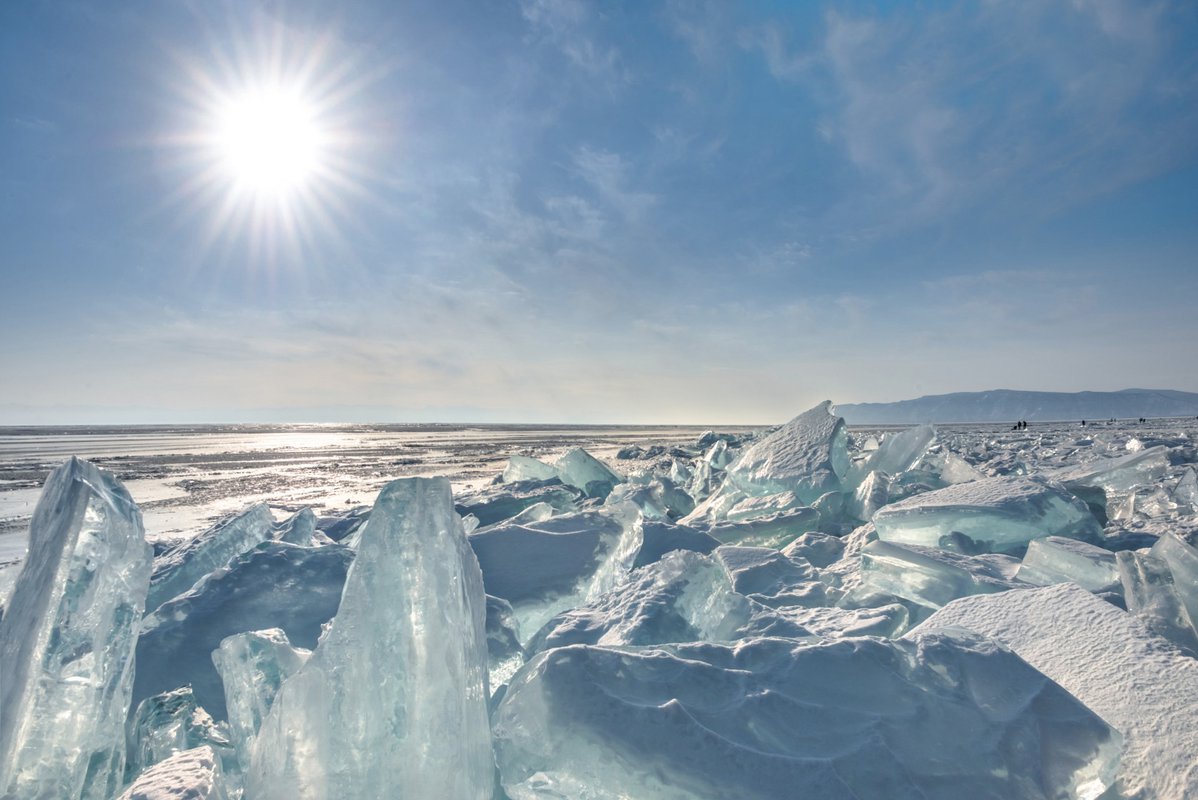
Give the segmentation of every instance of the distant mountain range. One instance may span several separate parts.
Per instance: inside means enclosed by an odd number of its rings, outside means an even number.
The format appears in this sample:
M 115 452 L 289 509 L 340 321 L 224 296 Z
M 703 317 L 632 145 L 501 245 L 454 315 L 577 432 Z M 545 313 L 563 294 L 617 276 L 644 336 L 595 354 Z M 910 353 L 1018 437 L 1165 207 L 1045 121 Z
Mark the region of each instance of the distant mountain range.
M 1112 392 L 1086 392 L 1070 393 L 1023 391 L 1000 389 L 980 392 L 967 392 L 928 396 L 890 403 L 866 403 L 837 405 L 836 412 L 850 424 L 903 424 L 965 422 L 1104 420 L 1109 418 L 1178 417 L 1198 415 L 1198 393 L 1169 390 L 1131 389 Z

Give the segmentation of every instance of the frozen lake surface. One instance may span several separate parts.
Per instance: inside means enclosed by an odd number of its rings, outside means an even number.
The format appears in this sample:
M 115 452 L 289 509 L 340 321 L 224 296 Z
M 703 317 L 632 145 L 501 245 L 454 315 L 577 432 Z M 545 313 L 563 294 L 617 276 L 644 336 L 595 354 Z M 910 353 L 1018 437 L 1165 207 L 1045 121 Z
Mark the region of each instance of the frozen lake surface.
M 1198 796 L 1198 473 L 1198 420 L 848 428 L 824 402 L 780 426 L 762 428 L 459 426 L 252 426 L 0 430 L 0 603 L 0 654 L 12 684 L 0 710 L 22 727 L 0 730 L 0 789 L 70 784 L 102 797 L 206 797 L 210 800 L 361 799 L 400 795 L 506 800 L 642 799 L 976 797 L 1170 800 Z
M 26 546 L 28 524 L 48 473 L 73 454 L 113 472 L 125 484 L 142 511 L 148 539 L 179 538 L 199 532 L 215 519 L 262 501 L 281 514 L 306 506 L 320 513 L 370 503 L 386 481 L 406 476 L 447 476 L 457 492 L 489 482 L 514 452 L 552 459 L 574 447 L 582 447 L 602 458 L 612 459 L 620 448 L 632 445 L 692 444 L 705 428 L 687 427 L 378 424 L 374 425 L 235 425 L 0 428 L 0 566 L 20 558 Z

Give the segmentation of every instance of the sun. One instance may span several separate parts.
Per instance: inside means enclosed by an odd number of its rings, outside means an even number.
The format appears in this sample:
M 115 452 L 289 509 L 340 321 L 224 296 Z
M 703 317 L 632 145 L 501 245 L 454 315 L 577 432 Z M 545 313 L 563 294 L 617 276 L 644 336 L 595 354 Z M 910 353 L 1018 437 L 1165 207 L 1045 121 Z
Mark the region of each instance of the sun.
M 237 189 L 259 195 L 280 196 L 301 189 L 320 173 L 327 138 L 321 128 L 318 106 L 297 89 L 272 86 L 259 89 L 247 90 L 226 99 L 216 111 L 213 138 L 217 159 L 228 178 Z
M 377 176 L 372 160 L 391 140 L 391 124 L 381 125 L 376 113 L 379 105 L 367 100 L 374 84 L 390 70 L 364 61 L 354 52 L 346 50 L 334 31 L 313 32 L 264 17 L 253 26 L 201 39 L 193 49 L 169 51 L 175 69 L 163 70 L 168 126 L 155 140 L 161 144 L 161 173 L 166 187 L 160 207 L 191 230 L 197 244 L 191 261 L 199 265 L 237 264 L 250 271 L 277 276 L 344 262 L 354 246 L 349 232 L 357 227 L 361 205 L 373 202 Z

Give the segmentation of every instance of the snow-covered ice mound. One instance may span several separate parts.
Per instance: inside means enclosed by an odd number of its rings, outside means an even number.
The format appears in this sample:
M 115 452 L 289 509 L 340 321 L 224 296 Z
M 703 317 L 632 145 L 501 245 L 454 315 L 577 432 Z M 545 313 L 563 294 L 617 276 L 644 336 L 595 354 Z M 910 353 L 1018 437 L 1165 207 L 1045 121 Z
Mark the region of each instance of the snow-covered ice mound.
M 567 798 L 578 800 L 685 800 L 813 797 L 823 800 L 1003 798 L 1098 797 L 1113 780 L 1120 752 L 1118 735 L 1066 692 L 995 642 L 963 634 L 931 634 L 910 642 L 863 638 L 827 643 L 757 638 L 732 645 L 701 644 L 639 649 L 569 646 L 539 654 L 517 675 L 494 715 L 495 748 L 503 787 L 512 800 Z
M 1073 584 L 1063 584 L 1050 587 L 956 600 L 907 635 L 914 638 L 929 632 L 964 628 L 1001 641 L 1099 715 L 1124 737 L 1124 751 L 1117 779 L 1121 797 L 1139 800 L 1185 800 L 1198 795 L 1198 661 L 1181 654 L 1168 643 L 1152 634 L 1139 620 Z

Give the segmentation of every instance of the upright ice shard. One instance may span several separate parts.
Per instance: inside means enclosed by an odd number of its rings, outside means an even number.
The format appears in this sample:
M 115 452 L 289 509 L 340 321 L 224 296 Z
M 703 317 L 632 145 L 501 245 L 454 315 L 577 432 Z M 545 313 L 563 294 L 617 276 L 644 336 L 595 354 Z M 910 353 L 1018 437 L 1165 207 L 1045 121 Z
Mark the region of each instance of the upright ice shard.
M 282 685 L 255 742 L 246 790 L 246 800 L 374 800 L 385 797 L 490 800 L 494 777 L 488 714 L 487 650 L 482 576 L 454 508 L 448 479 L 411 478 L 391 482 L 379 494 L 348 577 L 338 614 L 307 663 Z
M 169 600 L 185 592 L 206 575 L 229 564 L 233 559 L 271 537 L 274 521 L 266 504 L 258 504 L 235 516 L 226 519 L 198 536 L 171 549 L 155 560 L 149 593 L 146 602 L 146 611 L 152 611 Z
M 152 550 L 145 540 L 140 512 L 119 480 L 87 462 L 73 457 L 49 475 L 31 522 L 28 554 L 0 626 L 0 796 L 34 800 L 110 799 L 122 783 L 125 754 L 124 721 L 129 708 L 133 676 L 133 655 L 150 575 Z
M 1075 699 L 1000 645 L 963 632 L 925 636 L 913 642 L 861 638 L 824 642 L 753 638 L 730 645 L 692 644 L 639 649 L 576 645 L 544 651 L 518 672 L 494 716 L 496 754 L 504 791 L 514 800 L 581 798 L 588 800 L 782 800 L 786 798 L 869 800 L 976 798 L 1026 799 L 1098 797 L 1112 781 L 1119 754 L 1117 733 Z
M 311 655 L 310 651 L 291 646 L 284 630 L 275 628 L 236 634 L 224 639 L 211 656 L 222 681 L 232 741 L 242 765 L 248 765 L 252 744 L 283 682 L 298 671 Z
M 728 469 L 728 477 L 734 486 L 750 496 L 759 496 L 788 491 L 794 491 L 804 503 L 811 504 L 825 493 L 840 489 L 840 478 L 848 472 L 847 443 L 843 420 L 830 412 L 831 401 L 826 401 L 800 415 L 769 435 L 748 447 Z
M 1061 584 L 1050 587 L 960 599 L 940 610 L 907 636 L 929 631 L 965 628 L 1001 641 L 1100 716 L 1124 737 L 1124 750 L 1117 780 L 1118 797 L 1148 800 L 1175 800 L 1198 797 L 1198 713 L 1198 660 L 1182 655 L 1165 641 L 1151 634 L 1139 620 L 1073 584 Z
M 605 498 L 614 486 L 624 479 L 583 449 L 575 448 L 564 455 L 557 461 L 555 467 L 562 482 L 580 489 L 590 497 Z
M 1118 569 L 1128 610 L 1141 617 L 1152 631 L 1172 641 L 1191 655 L 1198 656 L 1198 552 L 1173 534 L 1165 534 L 1159 538 L 1147 554 L 1129 551 L 1117 553 Z
M 873 523 L 880 539 L 897 543 L 937 547 L 951 534 L 962 534 L 992 552 L 1010 552 L 1022 550 L 1031 539 L 1052 535 L 1097 541 L 1102 531 L 1086 505 L 1055 482 L 1036 477 L 993 477 L 955 485 L 935 491 L 917 495 L 881 508 L 874 516 Z
M 1147 628 L 1155 634 L 1170 641 L 1187 654 L 1198 658 L 1198 633 L 1174 584 L 1174 577 L 1167 562 L 1149 552 L 1121 551 L 1115 555 L 1127 611 L 1136 615 Z
M 211 747 L 201 746 L 177 754 L 147 770 L 122 794 L 118 800 L 228 800 L 220 760 Z

